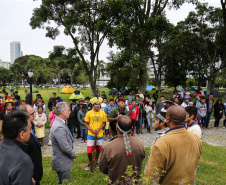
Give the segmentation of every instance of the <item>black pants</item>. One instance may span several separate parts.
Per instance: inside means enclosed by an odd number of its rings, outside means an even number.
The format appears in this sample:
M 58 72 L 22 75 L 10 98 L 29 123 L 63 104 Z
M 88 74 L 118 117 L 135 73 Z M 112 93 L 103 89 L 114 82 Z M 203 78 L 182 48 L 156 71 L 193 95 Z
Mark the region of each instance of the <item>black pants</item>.
M 205 127 L 205 123 L 206 119 L 205 121 L 206 117 L 201 117 L 201 124 L 204 128 Z
M 80 124 L 77 120 L 76 124 L 77 130 L 77 137 L 81 137 L 81 133 Z
M 215 120 L 214 127 L 218 127 L 219 125 L 219 124 L 221 117 L 215 117 Z

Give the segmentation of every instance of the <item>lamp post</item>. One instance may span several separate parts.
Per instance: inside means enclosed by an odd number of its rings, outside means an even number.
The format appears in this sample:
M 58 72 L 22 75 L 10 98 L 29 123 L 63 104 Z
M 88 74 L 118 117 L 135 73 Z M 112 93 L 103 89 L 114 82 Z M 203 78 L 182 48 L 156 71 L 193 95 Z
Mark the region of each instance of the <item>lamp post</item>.
M 28 75 L 30 79 L 30 96 L 31 94 L 30 98 L 31 96 L 31 101 L 30 101 L 32 105 L 32 84 L 33 70 L 32 72 L 31 67 L 28 71 Z
M 23 79 L 24 75 L 22 71 L 22 88 L 23 86 Z

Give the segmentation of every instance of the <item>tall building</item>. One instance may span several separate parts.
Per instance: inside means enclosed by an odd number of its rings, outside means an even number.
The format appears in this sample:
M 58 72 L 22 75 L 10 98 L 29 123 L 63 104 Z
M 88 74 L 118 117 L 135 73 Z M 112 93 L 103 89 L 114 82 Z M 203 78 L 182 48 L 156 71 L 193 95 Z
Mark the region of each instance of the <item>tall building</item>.
M 15 60 L 16 59 L 20 57 L 21 55 L 22 57 L 21 47 L 21 43 L 18 41 L 14 41 L 10 43 L 10 63 L 13 64 Z

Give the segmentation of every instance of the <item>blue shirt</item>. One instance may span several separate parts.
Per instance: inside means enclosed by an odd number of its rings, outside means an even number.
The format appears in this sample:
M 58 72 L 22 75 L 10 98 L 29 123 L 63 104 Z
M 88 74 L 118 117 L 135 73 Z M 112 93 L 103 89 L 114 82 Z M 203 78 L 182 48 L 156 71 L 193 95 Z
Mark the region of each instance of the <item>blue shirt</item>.
M 112 108 L 109 104 L 105 107 L 104 112 L 108 115 L 113 108 L 115 108 L 115 106 L 113 104 Z

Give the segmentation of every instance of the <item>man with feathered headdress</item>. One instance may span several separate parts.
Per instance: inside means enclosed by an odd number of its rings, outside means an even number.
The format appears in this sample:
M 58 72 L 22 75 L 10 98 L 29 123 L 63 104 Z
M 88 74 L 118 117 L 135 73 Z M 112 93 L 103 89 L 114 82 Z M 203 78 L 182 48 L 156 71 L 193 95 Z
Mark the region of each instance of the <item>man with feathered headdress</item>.
M 130 132 L 132 127 L 132 121 L 130 117 L 128 116 L 121 116 L 118 120 L 117 124 L 116 125 L 117 135 L 119 136 L 114 137 L 110 142 L 103 146 L 101 151 L 99 163 L 100 170 L 105 174 L 109 174 L 108 175 L 113 184 L 116 181 L 121 181 L 123 176 L 126 171 L 128 165 L 132 165 L 133 167 L 137 172 L 139 174 L 141 173 L 142 163 L 142 162 L 145 157 L 145 151 L 143 142 L 133 136 L 130 136 Z
M 88 157 L 90 162 L 86 168 L 86 170 L 90 170 L 91 169 L 92 153 L 93 152 L 95 148 L 94 147 L 95 137 L 97 134 L 96 149 L 96 157 L 95 164 L 94 166 L 98 168 L 98 160 L 99 154 L 101 150 L 103 142 L 103 129 L 107 120 L 107 118 L 106 113 L 102 110 L 100 108 L 100 103 L 101 103 L 103 99 L 100 97 L 99 98 L 95 97 L 90 100 L 90 101 L 93 105 L 93 109 L 86 114 L 85 121 L 85 125 L 88 130 L 87 145 L 87 149 Z

